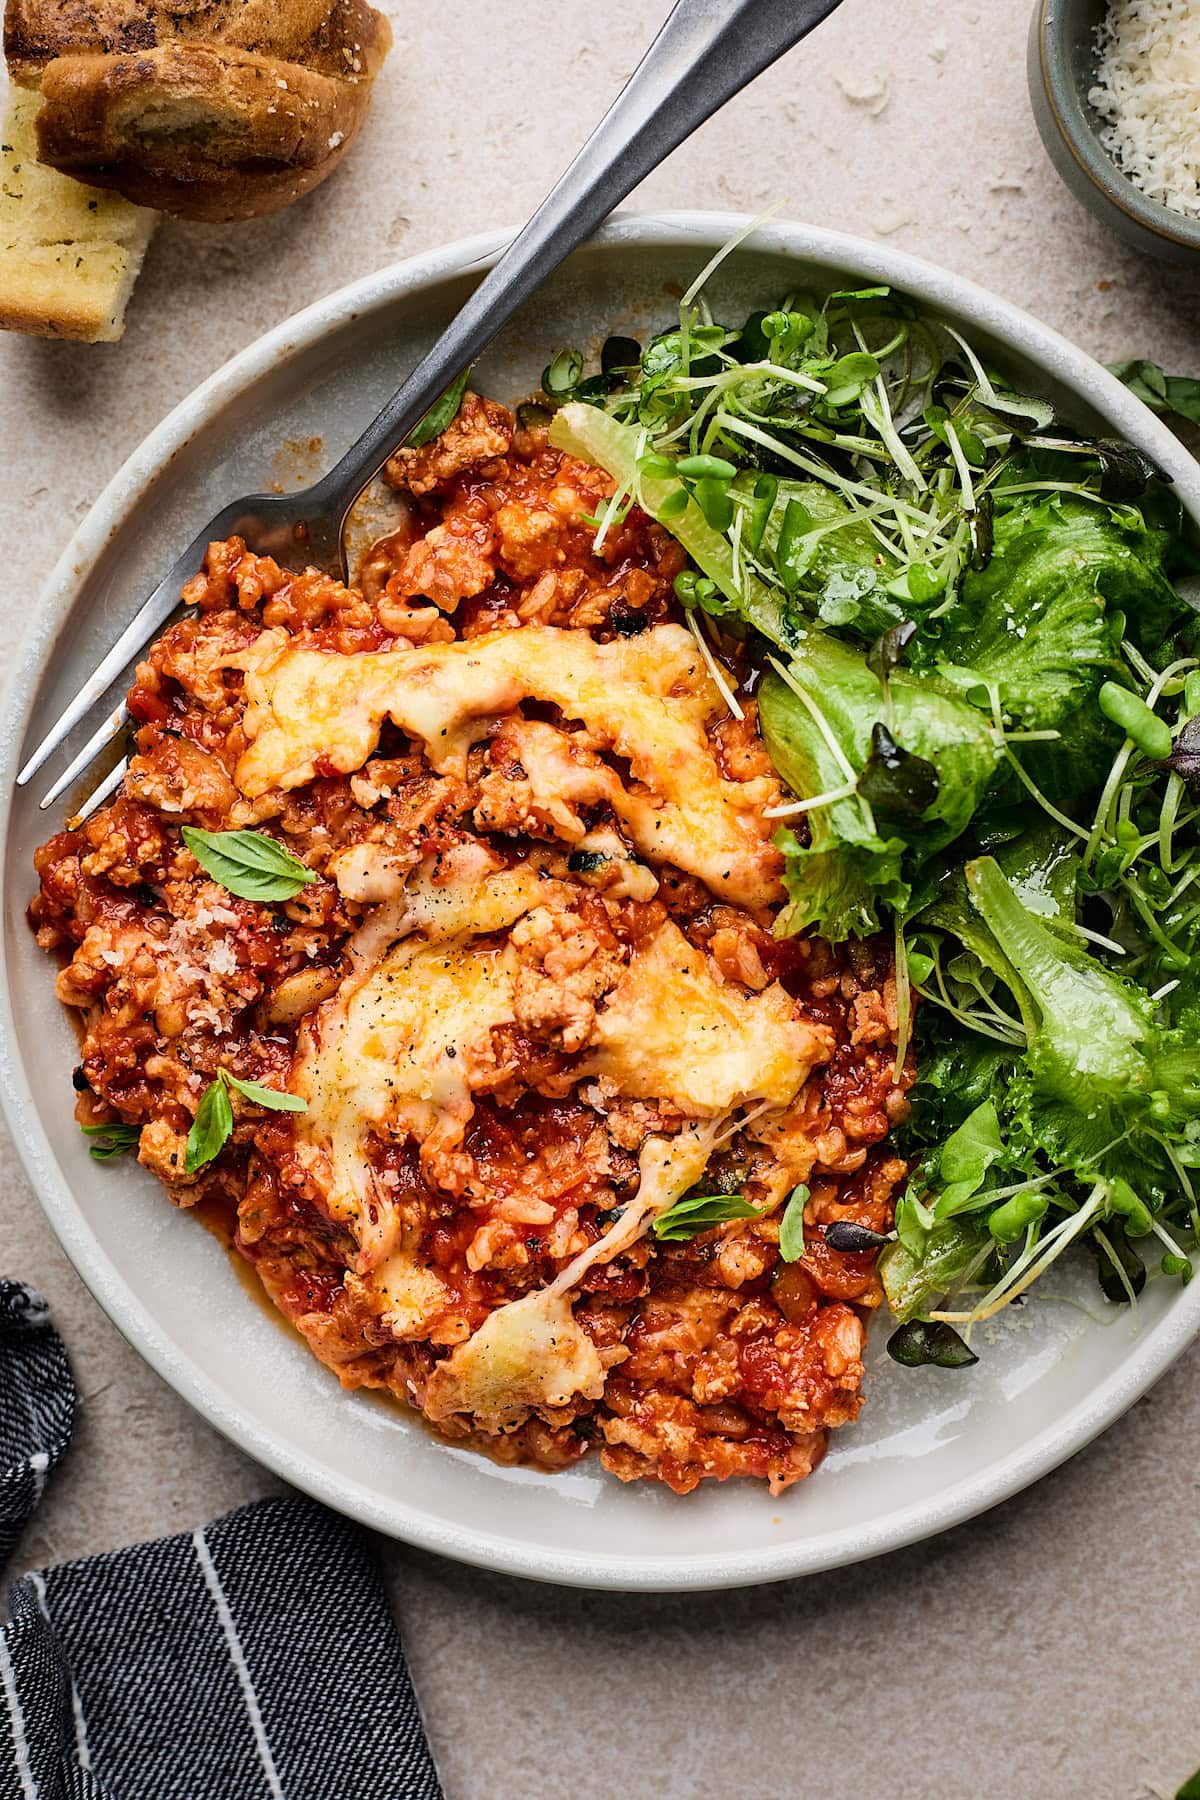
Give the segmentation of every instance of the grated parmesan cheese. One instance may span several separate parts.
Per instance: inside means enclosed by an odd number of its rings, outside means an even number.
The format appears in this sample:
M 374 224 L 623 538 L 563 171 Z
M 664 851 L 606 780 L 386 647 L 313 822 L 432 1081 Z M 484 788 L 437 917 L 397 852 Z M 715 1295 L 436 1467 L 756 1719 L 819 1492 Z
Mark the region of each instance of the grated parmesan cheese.
M 1111 0 L 1106 18 L 1097 30 L 1098 67 L 1089 100 L 1104 122 L 1099 138 L 1121 172 L 1150 199 L 1178 212 L 1200 217 L 1200 0 Z
M 235 974 L 238 970 L 238 960 L 234 949 L 225 939 L 213 939 L 208 965 L 213 973 L 220 975 Z

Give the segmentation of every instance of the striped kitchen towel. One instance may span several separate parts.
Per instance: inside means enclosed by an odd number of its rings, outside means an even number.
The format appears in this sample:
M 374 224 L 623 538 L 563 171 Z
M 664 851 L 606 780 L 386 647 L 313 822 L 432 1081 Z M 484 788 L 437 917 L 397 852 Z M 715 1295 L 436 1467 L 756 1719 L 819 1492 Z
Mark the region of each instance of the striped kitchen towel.
M 66 1353 L 41 1295 L 23 1284 L 0 1277 L 0 1569 L 7 1562 L 27 1519 L 39 1502 L 49 1471 L 58 1463 L 69 1445 L 75 1414 L 75 1389 Z
M 9 1589 L 10 1623 L 0 1631 L 0 1800 L 442 1800 L 400 1644 L 364 1532 L 310 1501 L 294 1498 L 257 1501 L 204 1528 L 28 1574 Z M 0 1498 L 0 1546 L 11 1543 L 69 1439 L 74 1395 L 63 1349 L 37 1296 L 6 1282 L 0 1301 Z

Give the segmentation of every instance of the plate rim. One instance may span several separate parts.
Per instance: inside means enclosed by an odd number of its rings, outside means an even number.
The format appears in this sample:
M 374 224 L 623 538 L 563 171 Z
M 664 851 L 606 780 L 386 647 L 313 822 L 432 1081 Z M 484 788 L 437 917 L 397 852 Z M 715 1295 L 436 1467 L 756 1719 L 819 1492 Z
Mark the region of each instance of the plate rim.
M 702 1591 L 779 1581 L 857 1563 L 936 1535 L 1012 1497 L 1085 1447 L 1148 1389 L 1200 1333 L 1200 1281 L 1182 1291 L 1097 1389 L 992 1467 L 963 1477 L 936 1497 L 822 1537 L 816 1548 L 797 1537 L 775 1548 L 674 1558 L 555 1550 L 448 1523 L 396 1496 L 385 1504 L 348 1474 L 331 1477 L 276 1431 L 264 1430 L 155 1322 L 89 1228 L 51 1148 L 18 1047 L 4 940 L 0 938 L 0 1107 L 41 1210 L 86 1287 L 127 1342 L 200 1416 L 274 1474 L 337 1510 L 389 1536 L 473 1566 L 567 1586 L 624 1591 Z M 337 289 L 253 341 L 186 395 L 128 456 L 93 504 L 52 569 L 10 665 L 0 729 L 0 867 L 7 867 L 13 784 L 38 678 L 68 616 L 76 590 L 157 474 L 210 418 L 256 380 L 359 315 L 453 277 L 489 267 L 514 234 L 494 229 L 430 249 Z M 747 243 L 912 291 L 927 306 L 962 313 L 1056 375 L 1169 472 L 1188 511 L 1200 526 L 1200 467 L 1162 422 L 1087 353 L 1027 312 L 966 278 L 886 245 L 794 221 L 776 220 L 755 227 Z M 587 247 L 649 246 L 690 240 L 709 250 L 753 225 L 748 214 L 676 209 L 616 214 Z

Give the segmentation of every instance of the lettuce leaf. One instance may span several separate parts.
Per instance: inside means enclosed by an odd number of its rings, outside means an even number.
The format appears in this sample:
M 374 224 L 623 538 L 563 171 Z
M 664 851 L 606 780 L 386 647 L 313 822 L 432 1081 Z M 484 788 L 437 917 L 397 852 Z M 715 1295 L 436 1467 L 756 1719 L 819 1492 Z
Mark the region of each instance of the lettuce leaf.
M 1110 1153 L 1121 1144 L 1117 1171 L 1138 1181 L 1157 1162 L 1164 1141 L 1177 1135 L 1190 1142 L 1200 1110 L 1200 1078 L 1193 1034 L 1162 1022 L 1155 1002 L 1142 987 L 1106 968 L 1082 944 L 1029 910 L 992 857 L 967 863 L 965 875 L 971 903 L 1016 974 L 1014 989 L 1029 1036 L 1024 1066 L 1011 1083 L 1008 1101 L 1030 1140 L 1054 1160 L 1082 1172 L 1110 1162 Z
M 997 692 L 1002 711 L 1024 729 L 1064 728 L 1081 719 L 1104 679 L 1128 680 L 1119 645 L 1126 629 L 1155 641 L 1182 607 L 1162 568 L 1169 535 L 1147 529 L 1133 509 L 1114 509 L 1069 495 L 1056 495 L 1052 500 L 1010 508 L 995 518 L 993 555 L 986 569 L 965 575 L 960 599 L 935 635 L 926 633 L 921 652 L 924 662 L 942 665 L 959 686 Z
M 1109 370 L 1146 404 L 1159 413 L 1175 416 L 1200 426 L 1200 380 L 1190 377 L 1168 376 L 1161 366 L 1148 359 L 1140 358 L 1109 364 Z
M 1019 1053 L 960 1027 L 938 1008 L 924 1008 L 920 1015 L 921 1051 L 918 1080 L 909 1095 L 910 1114 L 900 1131 L 899 1140 L 904 1153 L 911 1156 L 938 1149 L 983 1103 L 991 1099 L 999 1105 L 1021 1057 Z
M 992 1247 L 986 1225 L 975 1219 L 950 1219 L 934 1224 L 919 1252 L 895 1240 L 880 1255 L 877 1267 L 892 1314 L 900 1324 L 925 1314 L 938 1296 L 956 1287 L 977 1266 L 987 1259 Z
M 965 867 L 970 901 L 1019 977 L 1017 993 L 1029 1040 L 1027 1060 L 1038 1090 L 1089 1115 L 1104 1106 L 1115 1120 L 1125 1106 L 1149 1096 L 1154 1080 L 1149 1054 L 1155 1037 L 1154 1009 L 1145 992 L 1107 970 L 1079 943 L 1070 943 L 1025 907 L 994 858 L 980 858 Z
M 879 929 L 881 903 L 903 914 L 907 907 L 913 870 L 966 829 L 995 771 L 998 753 L 985 721 L 970 705 L 898 669 L 889 676 L 891 736 L 904 751 L 928 764 L 937 775 L 933 800 L 915 816 L 865 804 L 859 791 L 807 812 L 808 842 L 789 829 L 780 833 L 790 903 L 779 925 L 785 935 L 815 924 L 831 942 Z M 852 777 L 861 783 L 885 709 L 884 688 L 862 653 L 822 632 L 809 629 L 795 645 L 785 677 L 773 671 L 764 678 L 758 693 L 761 727 L 773 763 L 795 793 L 805 799 L 845 790 Z

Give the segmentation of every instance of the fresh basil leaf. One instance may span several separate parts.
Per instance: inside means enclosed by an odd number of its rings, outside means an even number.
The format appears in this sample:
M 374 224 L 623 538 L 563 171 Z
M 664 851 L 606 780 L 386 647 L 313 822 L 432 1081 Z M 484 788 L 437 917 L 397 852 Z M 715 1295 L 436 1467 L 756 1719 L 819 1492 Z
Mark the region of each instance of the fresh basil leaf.
M 936 801 L 940 788 L 940 779 L 936 767 L 926 759 L 915 755 L 899 746 L 883 722 L 876 722 L 872 731 L 870 756 L 858 780 L 858 792 L 872 807 L 888 817 L 920 818 Z
M 233 1113 L 225 1077 L 222 1070 L 206 1089 L 201 1099 L 187 1139 L 185 1157 L 185 1172 L 192 1175 L 216 1157 L 230 1136 L 233 1128 Z
M 266 1087 L 237 1077 L 227 1070 L 221 1070 L 228 1084 L 246 1099 L 269 1110 L 293 1112 L 308 1111 L 307 1102 L 300 1097 L 289 1092 Z
M 810 1197 L 810 1190 L 803 1182 L 794 1188 L 788 1200 L 781 1220 L 779 1236 L 779 1252 L 783 1261 L 789 1263 L 799 1260 L 805 1254 L 804 1211 Z
M 758 1209 L 747 1203 L 741 1194 L 685 1196 L 655 1220 L 652 1229 L 655 1236 L 662 1241 L 685 1241 L 712 1227 L 732 1220 L 757 1217 Z
M 955 1329 L 947 1323 L 913 1319 L 899 1327 L 888 1340 L 887 1350 L 892 1359 L 906 1367 L 933 1366 L 951 1369 L 973 1365 L 979 1360 Z
M 283 845 L 267 834 L 245 830 L 211 832 L 192 827 L 183 827 L 181 834 L 184 844 L 207 874 L 237 897 L 253 901 L 270 902 L 291 900 L 305 886 L 317 880 L 316 874 Z
M 406 441 L 407 447 L 418 448 L 440 436 L 457 417 L 471 372 L 469 365 L 419 421 Z
M 140 1136 L 141 1126 L 118 1122 L 80 1127 L 85 1136 L 97 1140 L 89 1146 L 91 1156 L 98 1161 L 112 1160 L 137 1148 Z
M 1200 1800 L 1200 1770 L 1197 1770 L 1177 1791 L 1175 1800 Z
M 851 1221 L 835 1221 L 825 1227 L 824 1236 L 828 1246 L 842 1254 L 865 1254 L 882 1248 L 889 1240 L 886 1235 Z

